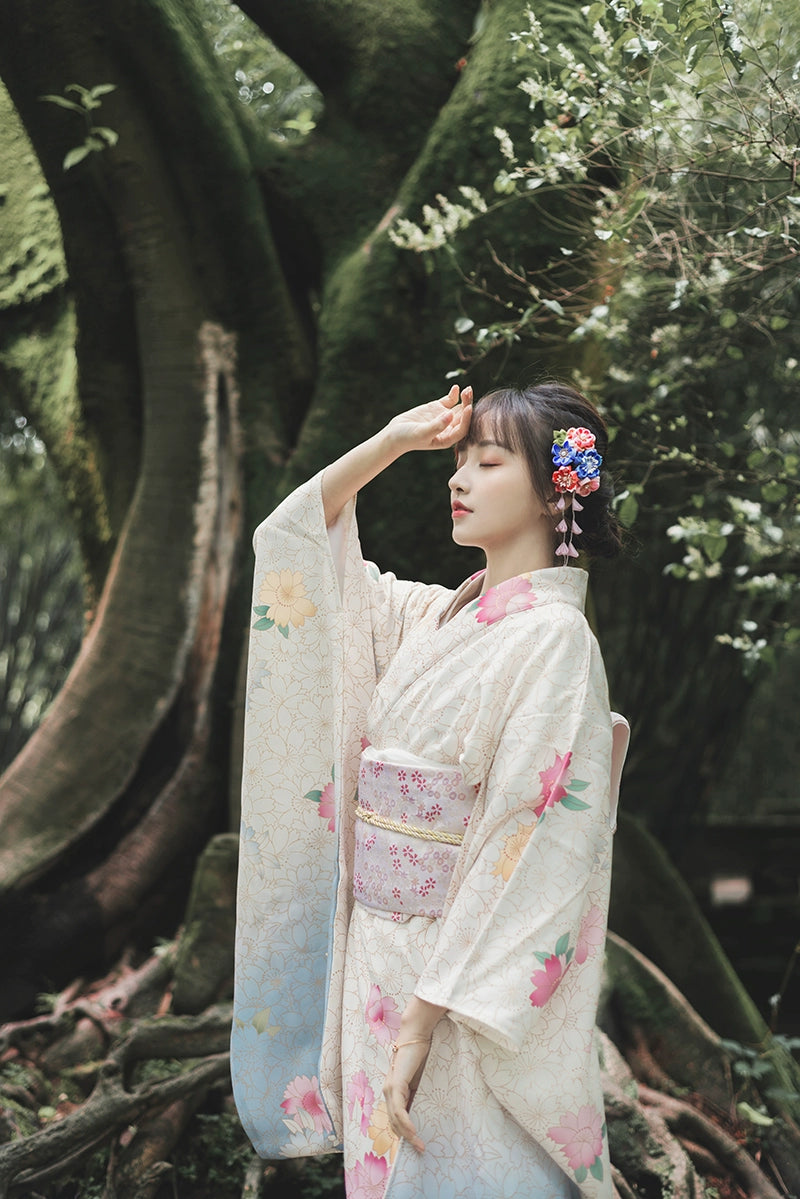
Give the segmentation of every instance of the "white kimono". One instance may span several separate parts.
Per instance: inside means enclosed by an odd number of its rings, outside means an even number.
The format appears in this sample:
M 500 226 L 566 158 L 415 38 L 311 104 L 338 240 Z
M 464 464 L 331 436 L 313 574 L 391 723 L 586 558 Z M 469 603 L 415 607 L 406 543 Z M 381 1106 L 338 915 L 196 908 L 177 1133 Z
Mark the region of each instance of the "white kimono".
M 587 575 L 575 566 L 540 570 L 509 580 L 480 597 L 480 575 L 456 591 L 399 580 L 362 561 L 352 503 L 326 532 L 318 476 L 296 491 L 258 528 L 246 724 L 232 1059 L 235 1097 L 243 1125 L 264 1158 L 324 1153 L 344 1147 L 347 1194 L 362 1199 L 490 1199 L 495 1196 L 609 1199 L 612 1193 L 594 1023 L 601 979 L 611 860 L 610 770 L 612 733 L 604 667 L 583 612 Z M 458 851 L 448 866 L 442 916 L 383 910 L 352 899 L 391 886 L 352 876 L 362 747 L 372 756 L 407 764 L 412 819 L 428 818 L 436 771 L 458 771 L 474 801 Z M 449 1010 L 438 1026 L 411 1115 L 427 1148 L 422 1155 L 390 1133 L 381 1088 L 403 1008 L 412 993 Z

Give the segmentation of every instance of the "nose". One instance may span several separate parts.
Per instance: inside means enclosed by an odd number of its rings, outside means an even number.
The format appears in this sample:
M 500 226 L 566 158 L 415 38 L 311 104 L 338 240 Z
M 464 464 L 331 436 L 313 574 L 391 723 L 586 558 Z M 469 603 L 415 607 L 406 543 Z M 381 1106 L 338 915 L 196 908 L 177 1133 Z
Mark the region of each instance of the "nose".
M 458 467 L 448 482 L 449 489 L 454 492 L 463 492 L 467 489 L 465 479 L 463 473 L 463 467 Z

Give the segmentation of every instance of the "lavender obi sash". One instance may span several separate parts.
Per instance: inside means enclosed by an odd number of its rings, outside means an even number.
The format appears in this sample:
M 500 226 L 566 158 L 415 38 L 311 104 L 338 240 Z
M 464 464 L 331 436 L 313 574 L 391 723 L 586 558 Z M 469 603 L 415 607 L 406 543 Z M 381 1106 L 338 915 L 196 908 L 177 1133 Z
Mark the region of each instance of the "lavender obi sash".
M 439 918 L 476 793 L 476 787 L 466 784 L 458 768 L 429 764 L 397 750 L 377 754 L 371 746 L 362 755 L 359 778 L 353 882 L 354 899 L 399 921 L 413 914 Z

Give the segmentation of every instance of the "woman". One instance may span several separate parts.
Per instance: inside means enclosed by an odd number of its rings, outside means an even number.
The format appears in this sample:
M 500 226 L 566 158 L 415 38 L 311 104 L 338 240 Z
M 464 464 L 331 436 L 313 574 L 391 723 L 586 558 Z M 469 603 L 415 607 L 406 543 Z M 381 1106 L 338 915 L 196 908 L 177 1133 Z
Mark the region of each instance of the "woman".
M 606 430 L 594 407 L 570 387 L 549 385 L 490 393 L 472 409 L 469 388 L 402 414 L 289 497 L 256 532 L 256 579 L 248 695 L 233 1051 L 234 1091 L 244 1125 L 262 1156 L 301 1155 L 344 1147 L 347 1195 L 371 1198 L 612 1195 L 594 1027 L 601 974 L 611 854 L 611 720 L 602 661 L 583 614 L 587 575 L 570 563 L 578 550 L 611 555 L 619 548 L 605 467 Z M 484 551 L 487 568 L 455 590 L 400 581 L 362 561 L 354 521 L 355 493 L 404 452 L 451 447 L 458 453 L 450 486 L 454 541 Z

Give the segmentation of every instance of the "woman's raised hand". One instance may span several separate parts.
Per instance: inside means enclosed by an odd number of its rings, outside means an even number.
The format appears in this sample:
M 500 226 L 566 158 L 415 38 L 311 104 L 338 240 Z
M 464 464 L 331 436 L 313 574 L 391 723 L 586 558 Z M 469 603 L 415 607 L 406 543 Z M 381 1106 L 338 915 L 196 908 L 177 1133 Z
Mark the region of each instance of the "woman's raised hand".
M 385 429 L 399 454 L 414 450 L 429 450 L 449 448 L 461 441 L 467 434 L 471 420 L 473 392 L 471 387 L 461 388 L 455 383 L 444 397 L 415 407 L 392 418 Z
M 472 409 L 472 388 L 453 385 L 446 396 L 395 416 L 380 432 L 349 451 L 325 469 L 322 480 L 322 499 L 326 524 L 330 526 L 335 521 L 347 502 L 365 485 L 400 456 L 411 450 L 444 449 L 455 445 L 467 435 Z

